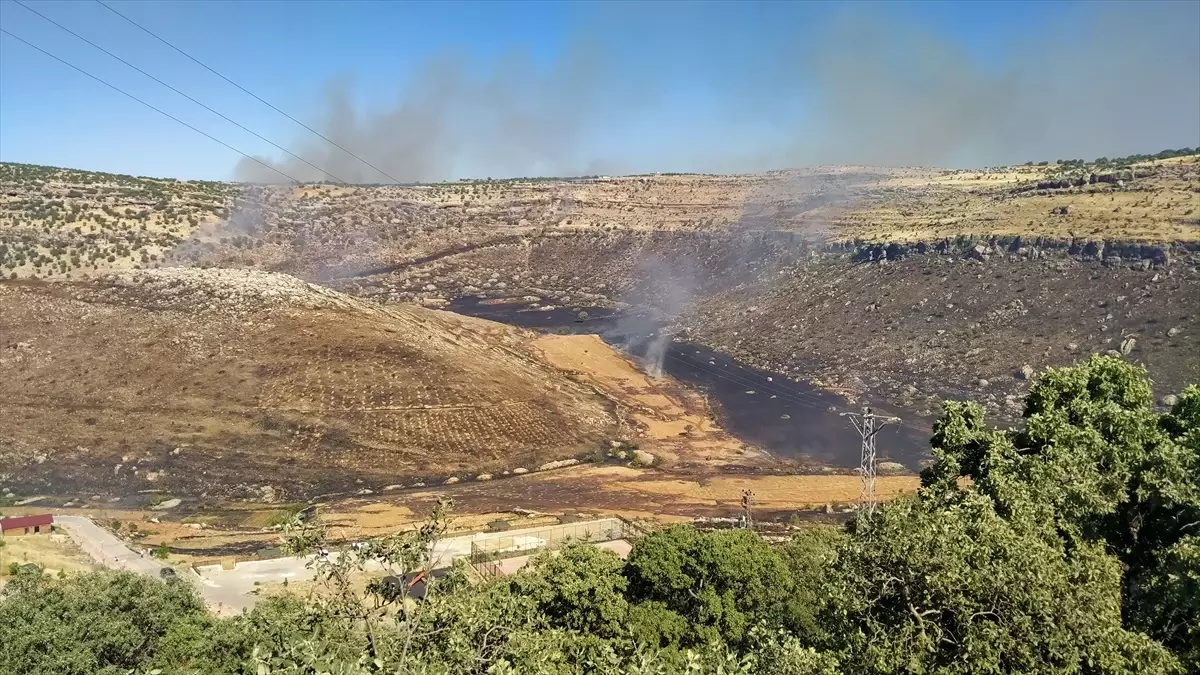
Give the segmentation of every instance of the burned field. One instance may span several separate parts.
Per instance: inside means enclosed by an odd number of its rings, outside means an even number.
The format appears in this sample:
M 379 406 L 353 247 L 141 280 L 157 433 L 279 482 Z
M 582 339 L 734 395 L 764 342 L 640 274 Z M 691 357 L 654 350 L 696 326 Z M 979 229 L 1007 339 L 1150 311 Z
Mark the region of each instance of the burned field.
M 387 301 L 400 288 L 414 288 L 415 299 L 454 297 L 533 298 L 546 313 L 523 314 L 529 322 L 568 323 L 580 310 L 590 313 L 579 329 L 603 331 L 606 313 L 650 313 L 656 330 L 779 377 L 803 381 L 842 397 L 852 405 L 888 406 L 927 429 L 946 398 L 980 400 L 997 418 L 1016 418 L 1030 372 L 1070 363 L 1087 354 L 1116 351 L 1147 365 L 1160 397 L 1170 396 L 1200 375 L 1200 250 L 1191 242 L 1139 245 L 1108 244 L 1107 250 L 1046 240 L 967 240 L 942 249 L 924 245 L 807 247 L 784 233 L 658 233 L 565 234 L 521 246 L 491 246 L 414 268 L 344 284 L 345 289 Z
M 20 494 L 135 495 L 146 501 L 172 495 L 266 501 L 411 490 L 511 472 L 593 455 L 616 439 L 653 443 L 664 473 L 811 471 L 857 465 L 856 437 L 835 413 L 868 404 L 901 415 L 907 424 L 883 445 L 885 458 L 914 471 L 926 455 L 928 432 L 945 398 L 980 400 L 996 420 L 1015 419 L 1031 373 L 1097 352 L 1117 352 L 1146 366 L 1163 402 L 1200 376 L 1200 159 L 1185 157 L 1092 175 L 1058 176 L 1052 166 L 970 172 L 856 167 L 738 176 L 645 176 L 604 179 L 480 181 L 421 186 L 244 186 L 207 189 L 207 211 L 189 220 L 176 213 L 197 185 L 147 183 L 164 212 L 93 223 L 88 208 L 115 209 L 128 195 L 84 191 L 66 169 L 37 184 L 13 172 L 2 235 L 26 242 L 0 257 L 11 278 L 0 283 L 0 378 L 0 446 L 5 478 Z M 83 267 L 55 259 L 54 237 L 77 227 L 127 238 L 147 220 L 169 224 L 173 247 L 148 253 L 145 261 L 90 256 Z M 686 393 L 645 383 L 624 370 L 606 379 L 595 374 L 612 364 L 585 358 L 590 347 L 542 354 L 519 325 L 545 332 L 599 333 L 637 359 L 652 358 Z M 48 200 L 80 214 L 30 225 L 28 210 Z M 685 430 L 716 415 L 702 439 Z M 508 326 L 430 309 L 446 309 L 516 324 Z

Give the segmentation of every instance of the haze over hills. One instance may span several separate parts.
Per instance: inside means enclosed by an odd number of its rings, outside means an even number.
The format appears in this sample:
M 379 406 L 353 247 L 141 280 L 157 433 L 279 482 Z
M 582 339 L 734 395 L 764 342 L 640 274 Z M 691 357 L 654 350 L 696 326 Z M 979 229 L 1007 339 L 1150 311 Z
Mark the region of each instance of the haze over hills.
M 412 186 L 259 186 L 136 179 L 20 165 L 3 165 L 0 267 L 8 277 L 79 281 L 112 270 L 184 265 L 280 271 L 386 305 L 413 302 L 442 307 L 454 297 L 528 298 L 546 308 L 631 307 L 653 310 L 667 326 L 665 334 L 701 343 L 776 373 L 819 384 L 855 400 L 891 403 L 927 425 L 945 397 L 978 396 L 1003 417 L 1017 414 L 1028 370 L 1070 362 L 1088 352 L 1122 351 L 1148 365 L 1163 397 L 1200 377 L 1200 293 L 1196 260 L 1200 231 L 1200 156 L 1181 150 L 1134 157 L 967 171 L 838 167 L 731 176 L 661 175 L 606 178 L 468 181 Z

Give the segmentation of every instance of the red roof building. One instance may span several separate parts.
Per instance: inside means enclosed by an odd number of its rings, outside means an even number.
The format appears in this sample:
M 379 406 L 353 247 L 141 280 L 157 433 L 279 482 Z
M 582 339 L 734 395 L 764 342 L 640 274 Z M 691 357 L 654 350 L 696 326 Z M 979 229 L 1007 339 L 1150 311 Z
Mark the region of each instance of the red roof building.
M 38 514 L 40 515 L 21 516 L 4 518 L 0 519 L 0 534 L 11 532 L 15 530 L 23 530 L 24 534 L 36 533 L 40 532 L 43 527 L 49 529 L 53 523 L 54 519 L 52 514 Z

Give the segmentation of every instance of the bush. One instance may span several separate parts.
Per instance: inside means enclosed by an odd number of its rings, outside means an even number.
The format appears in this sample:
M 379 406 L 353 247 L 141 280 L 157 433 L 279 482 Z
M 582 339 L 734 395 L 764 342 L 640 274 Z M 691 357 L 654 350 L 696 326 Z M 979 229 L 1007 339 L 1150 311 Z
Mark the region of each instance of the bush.
M 760 622 L 770 626 L 786 626 L 795 623 L 787 601 L 794 583 L 780 554 L 754 533 L 744 530 L 701 532 L 689 526 L 677 526 L 647 536 L 636 542 L 625 569 L 633 602 L 655 602 L 684 618 L 691 627 L 683 642 L 686 647 L 723 639 L 734 645 L 744 644 L 750 627 Z
M 104 672 L 123 673 L 145 666 L 153 660 L 163 638 L 174 630 L 177 624 L 191 622 L 209 625 L 213 622 L 190 587 L 183 584 L 168 584 L 128 572 L 103 571 L 76 575 L 63 580 L 48 580 L 6 595 L 0 606 L 0 672 L 28 675 L 80 675 Z

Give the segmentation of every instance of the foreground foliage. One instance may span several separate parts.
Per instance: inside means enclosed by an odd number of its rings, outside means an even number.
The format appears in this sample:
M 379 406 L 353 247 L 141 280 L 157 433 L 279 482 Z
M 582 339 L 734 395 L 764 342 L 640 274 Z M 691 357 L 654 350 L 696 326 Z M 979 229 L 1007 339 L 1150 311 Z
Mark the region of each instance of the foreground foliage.
M 682 525 L 642 537 L 626 562 L 605 550 L 578 543 L 538 557 L 524 572 L 488 583 L 471 584 L 462 566 L 434 584 L 424 603 L 409 598 L 403 587 L 378 582 L 363 592 L 351 581 L 358 572 L 381 565 L 395 576 L 426 569 L 447 517 L 441 506 L 421 531 L 400 534 L 316 563 L 328 592 L 315 599 L 268 598 L 243 616 L 222 620 L 207 615 L 188 586 L 104 571 L 55 581 L 24 570 L 8 587 L 0 609 L 0 670 L 15 673 L 605 673 L 755 673 L 789 675 L 901 673 L 1200 673 L 1200 388 L 1190 387 L 1170 412 L 1156 411 L 1144 371 L 1118 358 L 1096 357 L 1080 365 L 1043 374 L 1028 393 L 1023 428 L 1003 431 L 987 426 L 981 406 L 948 402 L 932 439 L 935 463 L 922 474 L 922 490 L 846 527 L 805 531 L 784 545 L 771 545 L 747 531 L 704 532 Z M 290 546 L 303 551 L 326 545 L 321 529 L 303 525 L 292 532 Z

